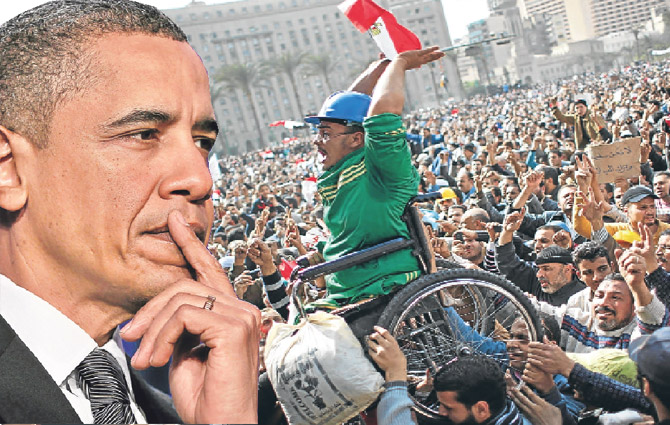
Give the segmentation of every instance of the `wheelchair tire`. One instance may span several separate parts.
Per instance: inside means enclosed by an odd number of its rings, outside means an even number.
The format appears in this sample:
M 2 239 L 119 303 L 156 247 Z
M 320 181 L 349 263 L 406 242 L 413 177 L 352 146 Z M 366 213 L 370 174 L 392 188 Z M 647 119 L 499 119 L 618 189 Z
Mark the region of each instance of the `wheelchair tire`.
M 408 375 L 418 377 L 428 369 L 434 374 L 439 367 L 455 357 L 462 355 L 482 354 L 491 357 L 508 368 L 507 352 L 494 351 L 487 354 L 479 350 L 483 343 L 467 339 L 446 310 L 454 313 L 473 330 L 497 347 L 501 345 L 501 336 L 496 332 L 505 331 L 500 323 L 505 321 L 511 329 L 511 322 L 522 320 L 528 331 L 530 341 L 542 340 L 542 326 L 537 313 L 525 294 L 509 281 L 486 271 L 462 269 L 442 270 L 432 274 L 422 276 L 407 285 L 395 295 L 386 307 L 379 319 L 378 325 L 390 331 L 398 341 L 408 360 Z M 434 390 L 429 396 L 413 394 L 410 390 L 410 396 L 415 402 L 415 410 L 420 424 L 448 423 L 448 419 L 438 414 Z M 461 299 L 451 295 L 468 293 L 472 303 L 484 314 L 483 324 L 472 326 L 458 310 Z M 514 314 L 512 321 L 495 316 L 504 310 L 506 314 Z
M 438 271 L 441 270 L 445 270 L 460 269 L 464 268 L 460 264 L 440 258 L 436 258 L 436 264 Z

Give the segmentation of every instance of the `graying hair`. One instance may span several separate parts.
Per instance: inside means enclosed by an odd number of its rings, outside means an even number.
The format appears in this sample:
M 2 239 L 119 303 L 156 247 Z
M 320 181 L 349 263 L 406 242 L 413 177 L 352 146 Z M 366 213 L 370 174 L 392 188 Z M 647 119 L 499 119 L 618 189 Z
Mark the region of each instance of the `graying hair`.
M 46 146 L 53 114 L 58 104 L 70 98 L 96 82 L 95 55 L 85 46 L 96 38 L 110 33 L 154 35 L 186 43 L 187 38 L 181 29 L 165 15 L 154 7 L 129 0 L 58 0 L 46 3 L 21 14 L 0 26 L 0 124 L 12 131 L 19 133 L 41 148 Z

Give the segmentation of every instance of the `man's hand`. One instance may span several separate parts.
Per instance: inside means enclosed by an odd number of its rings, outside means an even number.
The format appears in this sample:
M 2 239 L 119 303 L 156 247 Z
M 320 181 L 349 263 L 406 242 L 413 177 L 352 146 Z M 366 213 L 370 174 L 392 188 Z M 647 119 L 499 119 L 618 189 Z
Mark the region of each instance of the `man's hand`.
M 656 256 L 656 251 L 654 243 L 653 235 L 649 226 L 642 223 L 638 223 L 637 230 L 642 240 L 633 242 L 633 246 L 629 250 L 634 253 L 640 255 L 644 258 L 646 267 L 646 272 L 651 273 L 658 268 L 658 260 Z
M 574 366 L 575 362 L 568 358 L 565 352 L 559 347 L 551 342 L 545 336 L 544 343 L 534 342 L 529 343 L 528 363 L 534 367 L 536 367 L 545 372 L 553 375 L 558 374 L 568 377 Z
M 122 329 L 121 336 L 128 341 L 143 339 L 132 360 L 132 366 L 137 369 L 163 366 L 172 358 L 170 373 L 170 385 L 175 407 L 185 423 L 257 423 L 258 368 L 260 312 L 256 307 L 237 298 L 225 272 L 209 253 L 178 211 L 172 211 L 167 219 L 170 235 L 193 271 L 194 279 L 182 279 L 163 290 L 139 310 L 131 322 Z M 210 310 L 204 308 L 209 296 L 216 298 Z
M 509 394 L 512 399 L 519 409 L 530 422 L 534 425 L 559 425 L 563 424 L 561 412 L 558 408 L 552 405 L 534 393 L 529 387 L 524 385 L 520 389 L 512 388 Z
M 440 51 L 438 46 L 432 46 L 425 49 L 406 51 L 399 54 L 395 60 L 400 60 L 404 61 L 404 69 L 407 70 L 418 68 L 425 64 L 432 62 L 441 58 L 446 54 Z
M 443 238 L 435 237 L 431 239 L 431 245 L 434 253 L 438 255 L 443 258 L 447 258 L 451 256 L 447 242 Z
M 620 272 L 632 292 L 636 307 L 642 307 L 646 306 L 651 302 L 653 297 L 644 280 L 646 269 L 646 262 L 643 256 L 633 250 L 616 250 L 615 254 L 619 267 Z
M 396 340 L 387 330 L 378 326 L 374 327 L 375 332 L 369 336 L 368 345 L 368 352 L 370 356 L 381 369 L 385 371 L 385 377 L 387 382 L 396 381 L 407 381 L 407 361 Z
M 276 268 L 271 250 L 267 244 L 261 238 L 255 238 L 250 241 L 248 252 L 248 255 L 251 260 L 261 268 L 261 272 L 263 276 L 268 276 L 273 274 L 276 272 Z
M 587 191 L 589 187 L 591 187 L 594 175 L 590 161 L 587 156 L 583 156 L 581 161 L 578 156 L 575 156 L 576 169 L 575 176 L 577 182 L 580 190 L 583 192 Z
M 506 244 L 512 241 L 514 232 L 518 231 L 521 226 L 523 219 L 525 215 L 525 208 L 523 208 L 518 212 L 514 212 L 506 216 L 503 223 L 503 227 L 502 231 L 500 235 L 498 244 L 501 246 Z
M 579 215 L 587 219 L 591 223 L 593 231 L 601 230 L 604 225 L 603 217 L 605 212 L 605 201 L 596 202 L 594 193 L 592 188 L 588 187 L 588 196 L 583 196 L 584 202 L 579 212 Z
M 545 395 L 549 393 L 555 385 L 554 383 L 552 374 L 548 373 L 541 369 L 530 364 L 525 367 L 522 379 L 527 383 L 537 389 L 541 394 Z
M 564 230 L 560 230 L 553 235 L 552 239 L 553 243 L 563 248 L 568 249 L 572 249 L 572 238 L 569 232 Z
M 236 294 L 239 299 L 243 299 L 245 293 L 249 286 L 253 285 L 255 283 L 247 270 L 246 270 L 236 277 L 233 283 L 234 289 Z
M 531 192 L 529 193 L 536 193 L 539 189 L 543 179 L 543 173 L 535 171 L 531 171 L 526 175 L 525 182 L 525 188 Z

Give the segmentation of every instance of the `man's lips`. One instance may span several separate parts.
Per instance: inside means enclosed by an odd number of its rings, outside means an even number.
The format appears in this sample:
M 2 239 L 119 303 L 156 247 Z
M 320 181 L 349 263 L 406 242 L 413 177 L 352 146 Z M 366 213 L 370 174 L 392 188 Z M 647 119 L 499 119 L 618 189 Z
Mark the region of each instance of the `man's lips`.
M 167 224 L 166 224 L 147 231 L 143 232 L 153 237 L 163 240 L 167 242 L 174 243 L 174 241 L 169 231 Z M 206 232 L 205 228 L 202 224 L 193 222 L 194 223 L 189 223 L 189 227 L 194 231 L 198 239 L 203 243 L 204 243 L 206 236 Z

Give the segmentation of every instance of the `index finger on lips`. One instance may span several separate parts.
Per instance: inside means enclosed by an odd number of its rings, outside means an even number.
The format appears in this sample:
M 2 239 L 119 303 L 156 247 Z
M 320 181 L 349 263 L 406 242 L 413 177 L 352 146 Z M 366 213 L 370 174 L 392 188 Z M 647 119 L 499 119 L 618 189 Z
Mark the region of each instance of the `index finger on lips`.
M 189 227 L 180 211 L 171 211 L 168 217 L 168 227 L 171 235 L 176 244 L 181 250 L 186 260 L 196 273 L 196 279 L 201 283 L 221 291 L 227 295 L 235 296 L 234 291 L 225 272 L 220 265 L 198 238 L 192 229 Z

